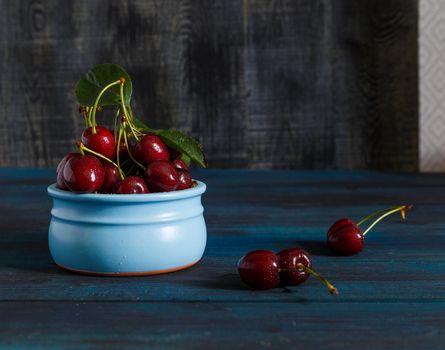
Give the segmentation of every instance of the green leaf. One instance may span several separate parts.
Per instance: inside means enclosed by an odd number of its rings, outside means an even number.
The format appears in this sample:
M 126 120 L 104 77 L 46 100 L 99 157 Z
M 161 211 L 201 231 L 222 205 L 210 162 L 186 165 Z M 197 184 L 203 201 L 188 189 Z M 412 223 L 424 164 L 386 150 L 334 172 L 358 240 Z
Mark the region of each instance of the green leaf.
M 129 106 L 132 93 L 132 84 L 129 74 L 121 67 L 114 64 L 101 64 L 94 67 L 87 72 L 85 76 L 78 81 L 75 87 L 75 92 L 78 103 L 84 106 L 93 106 L 96 99 L 100 92 L 109 84 L 122 78 L 125 78 L 124 93 L 125 104 Z M 104 106 L 118 104 L 120 103 L 120 86 L 118 85 L 112 87 L 104 93 L 100 101 L 99 105 Z
M 189 136 L 178 130 L 171 129 L 167 130 L 160 130 L 152 129 L 147 126 L 139 120 L 135 118 L 134 121 L 136 127 L 141 130 L 158 136 L 170 147 L 185 155 L 190 159 L 195 162 L 199 165 L 205 168 L 207 165 L 204 154 L 202 150 L 202 146 L 199 144 L 197 140 Z

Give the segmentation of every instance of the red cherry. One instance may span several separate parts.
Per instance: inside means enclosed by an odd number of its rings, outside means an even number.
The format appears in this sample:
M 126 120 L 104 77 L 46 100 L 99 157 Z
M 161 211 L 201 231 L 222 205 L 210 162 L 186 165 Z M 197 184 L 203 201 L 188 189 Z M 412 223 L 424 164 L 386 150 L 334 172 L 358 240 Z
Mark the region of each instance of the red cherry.
M 334 223 L 328 231 L 327 236 L 328 241 L 328 245 L 332 250 L 338 254 L 343 255 L 350 255 L 358 253 L 363 250 L 364 244 L 364 237 L 362 232 L 360 229 L 352 220 L 343 218 L 339 220 Z
M 57 178 L 57 187 L 64 190 L 68 190 L 68 188 L 65 183 L 65 181 L 63 177 L 63 169 L 68 159 L 69 160 L 72 156 L 77 155 L 79 155 L 79 153 L 68 153 L 68 154 L 63 157 L 63 158 L 59 163 L 56 170 Z
M 71 191 L 81 193 L 89 193 L 97 191 L 101 188 L 104 180 L 104 170 L 102 164 L 96 157 L 89 155 L 73 155 L 66 163 L 63 169 L 63 176 L 66 185 Z
M 307 271 L 299 269 L 297 265 L 302 264 L 308 268 L 312 268 L 312 264 L 309 253 L 304 250 L 300 248 L 291 248 L 280 251 L 277 255 L 278 257 L 278 266 L 280 270 L 280 276 L 281 284 L 286 285 L 295 285 L 300 284 L 306 281 L 310 274 Z
M 104 181 L 100 189 L 101 194 L 102 193 L 111 193 L 115 187 L 120 181 L 120 176 L 118 168 L 114 165 L 109 163 L 107 163 L 103 165 L 104 173 Z
M 182 190 L 190 188 L 192 184 L 192 178 L 189 172 L 181 170 L 178 170 L 179 179 L 179 183 L 177 188 L 175 189 L 178 190 Z
M 248 286 L 254 289 L 264 290 L 273 288 L 278 286 L 280 282 L 278 267 L 278 256 L 271 251 L 267 250 L 256 250 L 247 254 L 240 259 L 238 263 L 238 270 L 241 280 Z
M 115 142 L 113 134 L 106 128 L 101 126 L 96 126 L 96 133 L 94 134 L 91 127 L 86 128 L 83 133 L 81 139 L 83 144 L 88 148 L 110 159 L 114 159 L 115 155 Z
M 172 162 L 173 166 L 177 169 L 179 170 L 183 170 L 189 172 L 189 169 L 186 163 L 181 159 L 177 159 L 173 161 Z
M 141 177 L 137 176 L 128 176 L 118 184 L 115 193 L 120 194 L 140 194 L 149 193 L 149 191 L 147 185 L 143 179 Z
M 174 191 L 178 187 L 179 181 L 179 176 L 176 170 L 170 163 L 162 161 L 156 161 L 148 164 L 145 174 L 145 178 L 147 182 L 149 188 L 151 192 L 159 192 Z
M 135 158 L 142 163 L 145 164 L 156 161 L 167 161 L 171 158 L 167 147 L 163 141 L 158 136 L 154 135 L 145 135 L 135 147 Z
M 169 152 L 170 154 L 170 158 L 172 161 L 177 159 L 180 158 L 181 154 L 180 152 L 170 147 L 168 147 Z

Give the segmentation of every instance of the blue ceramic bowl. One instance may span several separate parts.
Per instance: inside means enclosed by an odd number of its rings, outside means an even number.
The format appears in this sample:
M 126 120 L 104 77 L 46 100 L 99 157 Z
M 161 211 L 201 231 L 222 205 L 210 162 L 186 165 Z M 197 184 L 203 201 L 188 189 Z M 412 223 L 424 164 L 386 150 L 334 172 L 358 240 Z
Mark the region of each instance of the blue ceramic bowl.
M 103 275 L 144 275 L 166 273 L 190 267 L 200 260 L 204 252 L 207 236 L 201 201 L 201 195 L 206 191 L 206 184 L 197 181 L 197 186 L 190 189 L 171 192 L 130 195 L 104 194 L 77 194 L 58 189 L 55 184 L 48 186 L 48 192 L 53 200 L 52 214 L 48 239 L 50 252 L 56 264 L 65 269 L 80 273 Z

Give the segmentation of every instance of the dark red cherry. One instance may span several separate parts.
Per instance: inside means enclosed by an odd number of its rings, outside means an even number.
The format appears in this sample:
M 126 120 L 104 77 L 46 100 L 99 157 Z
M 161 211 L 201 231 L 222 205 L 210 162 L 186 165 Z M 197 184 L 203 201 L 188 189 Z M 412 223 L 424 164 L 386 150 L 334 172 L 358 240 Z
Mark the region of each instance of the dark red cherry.
M 248 286 L 254 289 L 264 290 L 273 288 L 278 286 L 280 282 L 278 267 L 278 256 L 271 251 L 267 250 L 255 250 L 242 257 L 238 263 L 238 270 L 241 280 Z
M 86 128 L 83 133 L 81 139 L 83 144 L 88 148 L 110 159 L 114 159 L 115 155 L 115 142 L 113 134 L 106 128 L 101 126 L 96 126 L 96 132 L 94 135 L 91 127 Z
M 115 193 L 120 194 L 140 194 L 149 193 L 149 191 L 147 185 L 143 179 L 141 177 L 137 176 L 128 176 L 117 185 Z
M 68 159 L 75 155 L 79 155 L 79 153 L 68 153 L 68 154 L 64 156 L 64 157 L 59 163 L 56 170 L 57 178 L 57 187 L 64 190 L 68 190 L 68 188 L 65 183 L 65 181 L 63 177 L 63 169 Z
M 154 135 L 145 135 L 135 147 L 135 159 L 145 164 L 156 161 L 167 161 L 171 158 L 167 147 L 163 141 L 158 136 Z
M 101 194 L 102 193 L 112 193 L 112 192 L 115 187 L 120 181 L 120 176 L 118 168 L 114 165 L 109 163 L 105 163 L 107 164 L 103 164 L 104 174 L 104 181 L 100 189 Z
M 179 179 L 179 183 L 177 188 L 176 189 L 178 190 L 182 190 L 190 188 L 192 184 L 192 178 L 189 172 L 188 171 L 178 170 Z
M 281 283 L 283 285 L 295 285 L 300 284 L 306 281 L 310 274 L 306 271 L 300 270 L 297 265 L 302 264 L 308 268 L 312 268 L 312 264 L 309 253 L 304 250 L 300 248 L 291 248 L 280 251 L 277 255 L 278 257 L 278 264 Z
M 179 176 L 176 170 L 169 162 L 160 161 L 156 161 L 149 164 L 146 169 L 145 176 L 148 186 L 151 192 L 159 192 L 174 191 L 178 187 L 179 181 Z
M 358 226 L 350 219 L 343 218 L 337 221 L 332 225 L 328 231 L 327 236 L 328 246 L 336 253 L 340 255 L 350 255 L 355 254 L 363 250 L 364 244 L 364 237 L 362 232 Z
M 186 163 L 181 159 L 175 159 L 172 163 L 175 168 L 179 170 L 183 170 L 189 172 L 189 169 Z
M 63 169 L 63 177 L 66 185 L 71 191 L 81 193 L 89 193 L 97 191 L 101 188 L 104 180 L 104 171 L 102 163 L 95 157 L 91 155 L 85 155 L 83 156 L 79 154 L 68 159 Z
M 181 157 L 181 153 L 178 151 L 170 147 L 168 147 L 168 149 L 170 154 L 170 158 L 172 161 L 177 159 Z

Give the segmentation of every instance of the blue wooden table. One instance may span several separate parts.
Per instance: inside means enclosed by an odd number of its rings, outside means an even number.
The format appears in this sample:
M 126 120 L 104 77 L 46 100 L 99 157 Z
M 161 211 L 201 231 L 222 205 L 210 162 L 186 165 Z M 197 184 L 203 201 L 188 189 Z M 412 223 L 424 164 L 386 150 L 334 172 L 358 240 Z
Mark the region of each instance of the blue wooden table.
M 278 349 L 445 349 L 445 175 L 393 174 L 370 172 L 318 172 L 215 170 L 195 171 L 195 176 L 209 184 L 204 202 L 209 238 L 204 258 L 196 267 L 176 273 L 147 277 L 123 278 L 93 277 L 71 274 L 57 268 L 49 255 L 46 238 L 51 204 L 45 187 L 54 180 L 54 170 L 1 169 L 0 178 L 0 349 L 122 349 L 126 348 L 201 349 L 240 349 L 255 348 Z M 246 289 L 239 280 L 236 271 L 236 263 L 245 252 L 260 248 L 276 250 L 300 245 L 312 253 L 314 266 L 334 283 L 341 293 L 338 297 L 329 295 L 320 283 L 312 278 L 302 286 L 258 292 Z M 365 251 L 353 257 L 333 257 L 325 246 L 326 230 L 335 219 L 346 216 L 358 219 L 375 210 L 401 203 L 415 204 L 404 225 L 397 216 L 387 219 L 367 236 Z

